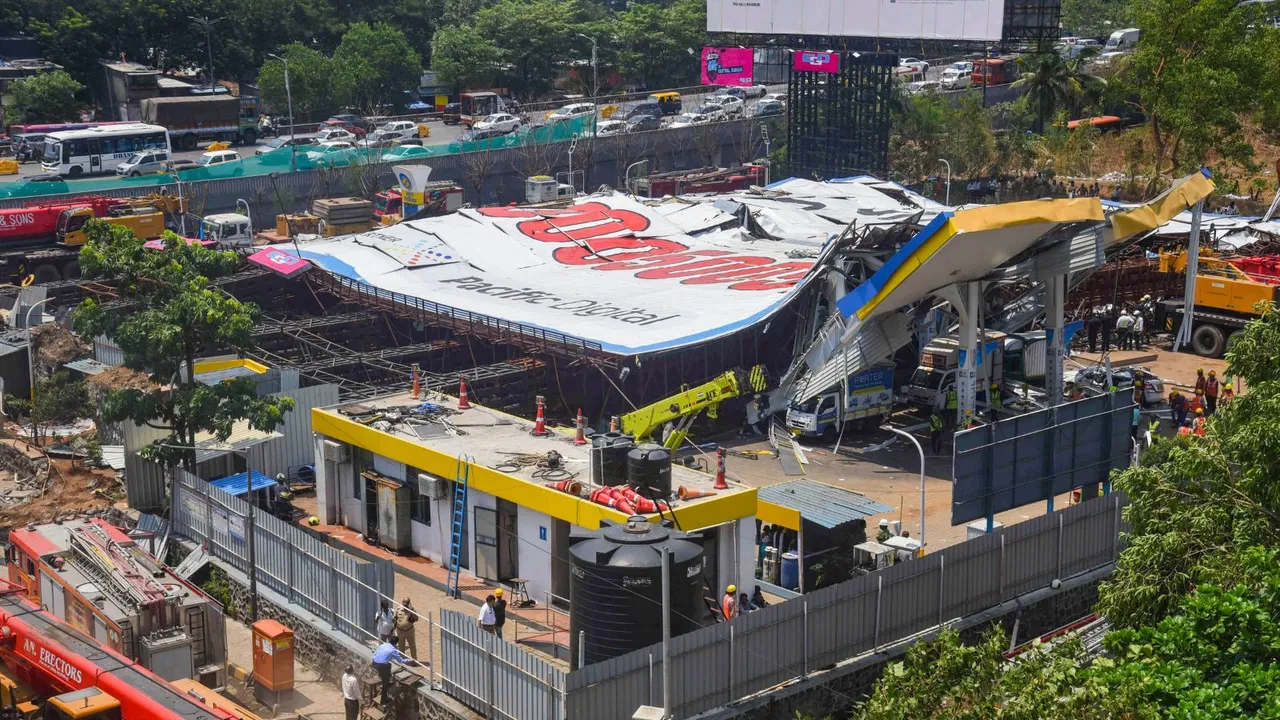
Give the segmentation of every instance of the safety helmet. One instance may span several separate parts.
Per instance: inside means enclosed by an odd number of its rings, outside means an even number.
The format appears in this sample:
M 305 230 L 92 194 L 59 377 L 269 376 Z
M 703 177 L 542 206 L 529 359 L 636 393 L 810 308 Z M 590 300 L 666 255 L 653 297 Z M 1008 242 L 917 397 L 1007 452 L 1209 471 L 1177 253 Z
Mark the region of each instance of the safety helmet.
M 1212 377 L 1216 377 L 1216 371 L 1214 370 L 1210 370 L 1209 372 L 1209 376 Z
M 495 597 L 501 598 L 502 597 L 504 593 L 502 589 L 501 588 L 497 588 L 494 592 Z
M 1223 387 L 1227 390 L 1232 390 L 1232 384 L 1230 383 L 1225 383 Z
M 1203 408 L 1196 408 L 1195 413 L 1198 415 L 1202 415 L 1204 411 L 1203 412 Z
M 1201 389 L 1196 389 L 1194 393 L 1198 396 L 1204 395 L 1204 391 Z
M 727 587 L 726 592 L 729 593 L 735 593 L 737 590 L 737 586 L 732 584 Z
M 1142 296 L 1142 301 L 1146 301 L 1151 299 L 1151 295 L 1149 294 L 1144 294 L 1143 298 Z
M 308 525 L 315 526 L 319 525 L 319 518 L 313 515 L 308 518 Z
M 886 518 L 882 518 L 879 522 L 879 527 L 883 528 L 887 528 L 889 524 L 889 522 Z
M 1197 374 L 1199 375 L 1203 375 L 1204 373 L 1204 369 L 1202 368 L 1198 368 L 1197 370 Z

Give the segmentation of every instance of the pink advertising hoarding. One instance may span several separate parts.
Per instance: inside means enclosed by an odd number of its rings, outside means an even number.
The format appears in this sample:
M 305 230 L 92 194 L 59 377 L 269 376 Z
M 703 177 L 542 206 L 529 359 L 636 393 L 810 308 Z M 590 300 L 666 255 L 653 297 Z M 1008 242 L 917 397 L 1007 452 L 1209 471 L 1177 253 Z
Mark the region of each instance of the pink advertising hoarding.
M 827 52 L 796 50 L 793 54 L 793 70 L 798 71 L 812 72 L 839 73 L 839 54 L 832 52 Z
M 266 248 L 249 256 L 248 261 L 277 273 L 287 278 L 295 277 L 312 267 L 310 262 L 275 248 Z
M 732 48 L 704 47 L 701 56 L 701 83 L 707 85 L 740 86 L 749 86 L 753 84 L 753 64 L 754 52 L 752 48 Z

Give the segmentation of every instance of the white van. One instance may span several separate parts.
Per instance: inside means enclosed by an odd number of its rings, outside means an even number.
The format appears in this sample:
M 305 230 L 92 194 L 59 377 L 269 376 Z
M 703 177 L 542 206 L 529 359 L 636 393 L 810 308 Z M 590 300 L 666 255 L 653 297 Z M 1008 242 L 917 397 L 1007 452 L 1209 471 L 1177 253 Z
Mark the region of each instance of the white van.
M 1141 31 L 1137 28 L 1129 28 L 1115 31 L 1109 36 L 1104 49 L 1104 53 L 1121 52 L 1131 50 L 1138 43 Z
M 169 153 L 165 150 L 149 150 L 135 153 L 117 167 L 117 175 L 124 177 L 137 177 L 144 174 L 151 174 L 163 171 L 169 160 Z

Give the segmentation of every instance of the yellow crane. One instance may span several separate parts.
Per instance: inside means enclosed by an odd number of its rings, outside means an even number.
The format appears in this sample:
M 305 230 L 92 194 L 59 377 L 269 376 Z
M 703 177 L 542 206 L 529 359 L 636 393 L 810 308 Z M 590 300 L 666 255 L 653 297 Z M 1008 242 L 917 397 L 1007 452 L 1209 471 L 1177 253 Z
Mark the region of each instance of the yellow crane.
M 683 386 L 679 393 L 636 410 L 620 417 L 620 428 L 622 432 L 634 435 L 637 442 L 649 441 L 667 422 L 676 423 L 672 432 L 668 434 L 661 444 L 669 450 L 675 450 L 682 444 L 692 423 L 705 411 L 708 417 L 715 418 L 721 401 L 751 392 L 763 392 L 767 385 L 763 366 L 757 365 L 747 372 L 737 368 L 727 371 L 707 382 L 693 387 Z

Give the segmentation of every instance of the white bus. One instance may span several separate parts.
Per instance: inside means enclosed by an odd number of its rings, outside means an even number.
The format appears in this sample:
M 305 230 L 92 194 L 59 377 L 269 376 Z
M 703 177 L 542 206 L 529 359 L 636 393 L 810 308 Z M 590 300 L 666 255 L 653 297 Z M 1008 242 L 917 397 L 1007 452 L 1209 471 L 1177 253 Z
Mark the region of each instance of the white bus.
M 44 171 L 71 177 L 113 172 L 119 164 L 138 152 L 145 150 L 160 150 L 168 153 L 170 149 L 167 130 L 160 126 L 137 123 L 95 127 L 90 129 L 56 132 L 46 136 L 42 163 Z

